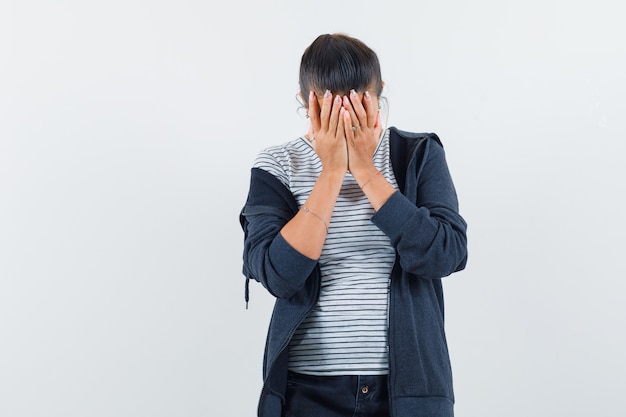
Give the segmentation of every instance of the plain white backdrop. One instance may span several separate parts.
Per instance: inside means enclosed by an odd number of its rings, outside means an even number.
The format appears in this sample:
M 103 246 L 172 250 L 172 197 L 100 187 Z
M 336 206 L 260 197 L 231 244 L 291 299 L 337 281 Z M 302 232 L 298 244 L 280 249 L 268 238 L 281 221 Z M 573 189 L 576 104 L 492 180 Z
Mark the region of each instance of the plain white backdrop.
M 342 32 L 362 39 L 379 54 L 389 103 L 389 123 L 405 130 L 437 132 L 442 139 L 468 228 L 470 256 L 466 270 L 445 279 L 447 330 L 455 378 L 456 412 L 459 417 L 624 416 L 621 402 L 626 384 L 624 236 L 626 228 L 623 212 L 626 139 L 626 36 L 618 1 L 325 1 L 228 2 L 115 0 L 107 2 L 3 0 L 0 4 L 0 417 L 99 416 L 254 416 L 261 383 L 262 350 L 273 299 L 257 284 L 252 284 L 250 310 L 245 310 L 241 269 L 242 234 L 237 217 L 245 200 L 251 163 L 261 148 L 290 140 L 306 131 L 306 119 L 297 112 L 298 66 L 303 49 L 320 33 Z

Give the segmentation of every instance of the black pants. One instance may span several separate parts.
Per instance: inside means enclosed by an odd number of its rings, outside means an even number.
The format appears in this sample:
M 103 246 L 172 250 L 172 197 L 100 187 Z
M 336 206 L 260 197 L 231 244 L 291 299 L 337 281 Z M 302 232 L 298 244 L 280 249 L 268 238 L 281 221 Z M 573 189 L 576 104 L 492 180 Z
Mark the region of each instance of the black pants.
M 311 376 L 289 372 L 286 396 L 286 403 L 282 417 L 390 417 L 387 376 Z

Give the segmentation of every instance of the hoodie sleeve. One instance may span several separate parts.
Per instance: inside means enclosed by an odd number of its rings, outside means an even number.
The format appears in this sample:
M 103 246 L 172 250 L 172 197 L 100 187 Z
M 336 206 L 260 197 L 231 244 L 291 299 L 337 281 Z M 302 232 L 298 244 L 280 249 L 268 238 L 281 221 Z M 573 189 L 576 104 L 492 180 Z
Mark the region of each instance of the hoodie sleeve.
M 467 260 L 467 252 L 466 223 L 459 213 L 456 193 L 446 161 L 443 147 L 434 141 L 426 140 L 423 146 L 418 146 L 415 155 L 409 164 L 406 177 L 406 190 L 404 194 L 397 190 L 374 215 L 371 220 L 389 237 L 398 254 L 400 264 L 404 271 L 426 279 L 445 277 L 464 268 Z M 415 198 L 415 205 L 410 198 Z
M 289 298 L 301 288 L 317 264 L 317 261 L 304 256 L 292 247 L 280 234 L 280 230 L 297 212 L 297 204 L 292 194 L 276 177 L 260 168 L 253 168 L 251 172 L 251 180 L 249 194 L 245 205 L 241 212 L 240 221 L 244 234 L 243 272 L 247 279 L 254 279 L 260 282 L 274 296 L 280 298 Z

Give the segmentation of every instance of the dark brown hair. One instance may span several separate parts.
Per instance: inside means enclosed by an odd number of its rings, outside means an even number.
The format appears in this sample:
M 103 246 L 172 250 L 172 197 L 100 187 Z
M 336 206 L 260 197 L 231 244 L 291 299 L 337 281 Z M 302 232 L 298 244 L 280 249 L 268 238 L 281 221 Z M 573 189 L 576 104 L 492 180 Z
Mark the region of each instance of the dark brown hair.
M 375 91 L 371 92 L 379 97 L 382 92 L 382 79 L 379 61 L 375 52 L 361 41 L 355 38 L 342 34 L 323 34 L 316 38 L 312 44 L 304 51 L 301 61 L 299 81 L 301 93 L 308 108 L 309 91 L 313 90 L 318 95 L 328 90 L 336 94 L 346 94 L 353 88 L 358 92 L 362 92 L 374 85 Z

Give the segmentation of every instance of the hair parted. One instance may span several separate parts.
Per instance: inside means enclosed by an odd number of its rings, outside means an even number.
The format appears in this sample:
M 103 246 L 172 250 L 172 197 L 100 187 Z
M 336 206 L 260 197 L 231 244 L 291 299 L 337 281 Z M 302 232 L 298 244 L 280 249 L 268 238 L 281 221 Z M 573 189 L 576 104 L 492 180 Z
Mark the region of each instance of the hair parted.
M 324 34 L 319 36 L 307 47 L 302 56 L 300 67 L 299 81 L 301 93 L 308 108 L 308 101 L 309 91 L 313 90 L 317 94 L 322 94 L 326 89 L 336 94 L 345 94 L 354 89 L 359 92 L 365 91 L 373 85 L 375 90 L 370 93 L 380 97 L 383 86 L 379 60 L 375 52 L 361 41 L 357 39 L 344 34 Z

